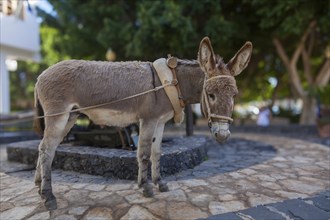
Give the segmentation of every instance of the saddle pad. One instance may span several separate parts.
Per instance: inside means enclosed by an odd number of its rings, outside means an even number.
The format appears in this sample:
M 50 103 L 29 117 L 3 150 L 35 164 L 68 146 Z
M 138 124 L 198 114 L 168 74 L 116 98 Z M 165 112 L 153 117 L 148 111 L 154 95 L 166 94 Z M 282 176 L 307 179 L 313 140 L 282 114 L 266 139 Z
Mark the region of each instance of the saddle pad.
M 168 87 L 164 87 L 164 89 L 171 103 L 174 110 L 174 122 L 178 124 L 182 123 L 184 119 L 184 110 L 185 109 L 180 106 L 179 95 L 177 90 L 175 86 L 166 86 Z M 163 85 L 173 81 L 173 75 L 171 70 L 168 66 L 165 58 L 160 58 L 153 62 L 153 65 L 159 77 L 162 84 Z

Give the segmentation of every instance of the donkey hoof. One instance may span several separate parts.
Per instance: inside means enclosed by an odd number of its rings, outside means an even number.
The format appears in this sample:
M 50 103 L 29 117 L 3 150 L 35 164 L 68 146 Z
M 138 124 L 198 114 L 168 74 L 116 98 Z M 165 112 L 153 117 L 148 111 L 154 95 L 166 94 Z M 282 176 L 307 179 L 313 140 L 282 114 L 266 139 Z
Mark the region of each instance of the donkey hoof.
M 144 189 L 143 192 L 144 197 L 150 198 L 153 197 L 154 193 L 153 195 L 153 190 L 151 189 Z
M 147 198 L 153 197 L 153 191 L 152 186 L 148 184 L 149 185 L 144 185 L 143 188 L 143 193 L 144 197 L 149 197 Z
M 36 181 L 34 182 L 36 187 L 41 188 L 41 181 Z
M 57 209 L 57 202 L 55 198 L 54 199 L 48 200 L 45 201 L 45 206 L 47 209 L 48 210 L 53 210 Z
M 38 193 L 42 199 L 45 199 L 45 197 L 41 192 L 41 188 L 39 186 Z
M 166 183 L 163 183 L 159 184 L 159 191 L 162 192 L 168 192 L 169 190 L 169 189 Z

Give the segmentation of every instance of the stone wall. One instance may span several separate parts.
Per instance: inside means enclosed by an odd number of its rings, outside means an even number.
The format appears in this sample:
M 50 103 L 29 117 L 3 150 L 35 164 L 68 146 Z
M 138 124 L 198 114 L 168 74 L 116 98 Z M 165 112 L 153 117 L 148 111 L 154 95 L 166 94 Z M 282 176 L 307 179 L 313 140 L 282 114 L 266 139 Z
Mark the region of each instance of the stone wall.
M 57 149 L 53 164 L 53 168 L 75 171 L 83 173 L 121 178 L 119 179 L 136 179 L 138 170 L 138 167 L 136 157 L 136 151 L 130 151 L 119 149 L 100 148 L 85 146 L 73 146 L 69 144 L 61 144 Z M 168 140 L 167 142 L 163 143 L 163 151 L 160 163 L 161 163 L 161 172 L 163 176 L 171 175 L 183 170 L 190 168 L 192 168 L 205 160 L 207 154 L 206 145 L 207 138 L 200 136 L 193 136 L 195 137 L 173 138 Z M 38 153 L 38 145 L 40 141 L 36 140 L 8 144 L 7 148 L 8 160 L 29 164 L 36 165 Z

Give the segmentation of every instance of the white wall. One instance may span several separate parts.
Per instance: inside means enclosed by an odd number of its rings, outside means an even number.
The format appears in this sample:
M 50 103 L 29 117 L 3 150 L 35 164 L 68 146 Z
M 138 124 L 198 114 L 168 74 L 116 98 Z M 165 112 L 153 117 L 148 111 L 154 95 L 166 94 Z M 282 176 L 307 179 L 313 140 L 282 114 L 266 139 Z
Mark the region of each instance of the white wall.
M 0 40 L 1 50 L 6 50 L 8 57 L 12 58 L 21 59 L 25 60 L 26 59 L 38 60 L 38 56 L 40 47 L 39 30 L 39 24 L 37 20 L 36 16 L 26 9 L 28 7 L 25 7 L 25 16 L 24 21 L 18 18 L 13 15 L 8 16 L 1 13 L 0 16 Z
M 0 51 L 0 113 L 9 113 L 10 111 L 10 99 L 9 80 L 9 73 L 7 69 L 5 61 L 6 61 L 6 54 L 2 51 Z
M 39 29 L 39 24 L 36 15 L 27 10 L 26 2 L 24 0 L 24 19 L 21 19 L 13 15 L 7 15 L 3 13 L 0 13 L 0 88 L 0 113 L 10 113 L 10 88 L 9 73 L 6 66 L 6 59 L 25 60 L 30 60 L 39 61 L 40 57 L 39 52 L 40 48 Z

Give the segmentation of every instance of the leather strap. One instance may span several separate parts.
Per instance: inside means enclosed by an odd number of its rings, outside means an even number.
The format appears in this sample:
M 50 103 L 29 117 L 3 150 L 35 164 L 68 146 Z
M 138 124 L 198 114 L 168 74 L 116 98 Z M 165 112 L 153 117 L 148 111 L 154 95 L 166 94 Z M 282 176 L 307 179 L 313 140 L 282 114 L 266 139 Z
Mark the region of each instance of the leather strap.
M 178 97 L 180 102 L 180 106 L 183 108 L 185 107 L 185 103 L 181 92 L 177 77 L 176 71 L 175 69 L 177 65 L 177 58 L 173 57 L 170 55 L 168 55 L 166 62 L 169 68 L 171 69 L 173 77 L 173 84 L 174 84 L 176 88 L 178 93 Z
M 168 86 L 164 88 L 165 91 L 172 105 L 174 112 L 174 122 L 177 123 L 182 123 L 184 118 L 184 104 L 182 107 L 182 101 L 183 101 L 181 96 L 181 100 L 180 97 L 181 93 L 178 85 L 178 81 L 175 72 L 174 75 L 172 70 L 175 68 L 175 61 L 173 60 L 169 60 L 169 62 L 164 58 L 160 58 L 153 62 L 153 65 L 159 77 L 162 84 L 163 85 L 171 83 L 171 84 L 175 86 Z M 171 66 L 172 68 L 169 67 Z
M 206 106 L 205 106 L 208 119 L 209 127 L 211 126 L 212 122 L 212 118 L 216 118 L 221 120 L 225 120 L 229 123 L 232 123 L 233 121 L 234 120 L 230 117 L 214 114 L 211 113 L 211 111 L 208 97 L 206 93 L 206 83 L 212 80 L 218 79 L 220 78 L 231 77 L 233 76 L 225 75 L 220 75 L 218 76 L 212 77 L 208 79 L 204 79 L 203 92 L 204 101 Z M 203 112 L 204 114 L 205 116 L 205 112 Z

